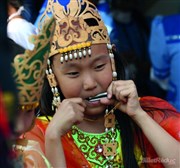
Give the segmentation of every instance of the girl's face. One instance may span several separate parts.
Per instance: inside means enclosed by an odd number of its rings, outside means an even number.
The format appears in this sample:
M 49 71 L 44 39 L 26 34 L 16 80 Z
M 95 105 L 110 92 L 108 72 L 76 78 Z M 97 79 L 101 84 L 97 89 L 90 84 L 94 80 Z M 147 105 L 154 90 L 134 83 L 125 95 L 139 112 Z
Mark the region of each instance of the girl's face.
M 71 98 L 80 97 L 85 100 L 86 105 L 87 105 L 85 114 L 90 115 L 99 114 L 103 112 L 101 111 L 104 111 L 106 107 L 103 105 L 98 101 L 93 103 L 86 100 L 86 98 L 91 97 L 103 92 L 106 92 L 108 87 L 112 81 L 112 75 L 111 62 L 109 56 L 109 55 L 106 44 L 98 44 L 96 45 L 92 45 L 91 48 L 91 57 L 87 54 L 85 58 L 84 59 L 83 55 L 81 59 L 77 59 L 69 60 L 66 63 L 64 60 L 63 65 L 60 61 L 60 54 L 59 54 L 55 56 L 54 55 L 52 68 L 57 80 L 59 86 L 65 98 Z
M 14 139 L 18 138 L 19 136 L 27 131 L 31 128 L 35 118 L 35 114 L 34 110 L 28 110 L 24 111 L 20 110 L 18 113 L 18 115 L 15 122 L 15 126 L 12 137 Z

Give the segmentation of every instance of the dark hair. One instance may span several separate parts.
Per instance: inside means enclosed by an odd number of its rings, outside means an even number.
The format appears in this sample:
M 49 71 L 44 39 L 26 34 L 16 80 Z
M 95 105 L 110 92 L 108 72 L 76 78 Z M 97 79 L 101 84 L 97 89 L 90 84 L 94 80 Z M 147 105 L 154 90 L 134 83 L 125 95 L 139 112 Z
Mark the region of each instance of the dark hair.
M 23 3 L 22 0 L 8 0 L 8 4 L 9 4 L 15 8 L 17 11 L 20 7 L 20 5 L 21 7 Z
M 116 119 L 118 123 L 121 135 L 122 145 L 121 144 L 122 149 L 123 159 L 123 163 L 125 168 L 138 168 L 138 165 L 135 157 L 134 150 L 135 141 L 134 136 L 134 127 L 136 127 L 133 122 L 131 118 L 126 114 L 121 112 L 118 110 L 116 110 L 115 113 Z M 124 58 L 116 51 L 114 51 L 114 56 L 116 68 L 117 74 L 117 80 L 120 80 L 131 79 L 131 76 L 128 76 L 127 78 L 126 74 L 125 69 L 128 64 Z
M 134 125 L 131 118 L 127 115 L 121 112 L 118 111 L 120 110 L 116 110 L 115 113 L 116 117 L 121 133 L 122 144 L 123 162 L 125 168 L 138 168 L 138 165 L 135 157 L 134 150 L 134 142 L 135 144 L 134 135 Z M 48 80 L 45 78 L 41 96 L 40 103 L 41 110 L 46 116 L 49 115 L 54 115 L 54 113 L 51 108 L 51 105 L 53 97 L 50 86 L 49 85 Z M 113 50 L 115 60 L 115 64 L 117 73 L 117 79 L 119 80 L 121 79 L 122 80 L 126 79 L 125 70 L 124 64 L 125 66 L 126 64 L 126 63 L 124 59 L 115 51 Z M 65 99 L 62 93 L 59 88 L 59 92 L 61 96 L 61 100 Z M 53 56 L 51 59 L 51 63 L 52 61 L 52 60 Z

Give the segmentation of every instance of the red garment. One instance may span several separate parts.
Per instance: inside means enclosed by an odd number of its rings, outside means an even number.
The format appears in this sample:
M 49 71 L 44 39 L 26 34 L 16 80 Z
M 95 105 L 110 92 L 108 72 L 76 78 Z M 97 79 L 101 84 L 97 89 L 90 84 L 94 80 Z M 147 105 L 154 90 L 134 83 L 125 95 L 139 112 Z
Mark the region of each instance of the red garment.
M 143 97 L 140 99 L 140 103 L 142 107 L 152 118 L 172 136 L 179 141 L 180 141 L 180 115 L 174 107 L 165 101 L 159 98 L 148 96 L 147 97 Z M 162 168 L 164 167 L 161 162 L 163 162 L 163 160 L 161 161 L 154 149 L 150 143 L 144 135 L 144 143 L 146 155 L 147 155 L 145 159 L 148 159 L 144 161 L 147 162 L 148 168 Z M 168 161 L 169 158 L 163 158 L 166 159 L 164 162 Z M 172 161 L 173 163 L 173 160 L 169 160 L 169 162 Z
M 3 101 L 3 97 L 1 89 L 0 90 L 0 131 L 3 133 L 4 137 L 8 138 L 7 137 L 9 136 L 10 132 L 10 130 L 7 116 L 7 112 L 5 108 L 4 102 Z
M 81 152 L 77 147 L 74 142 L 74 141 L 71 136 L 67 136 L 71 134 L 66 134 L 66 135 L 62 137 L 62 141 L 66 158 L 66 163 L 68 168 L 81 167 L 86 168 L 90 168 L 90 166 L 86 159 L 85 159 L 83 154 Z M 37 119 L 34 127 L 30 132 L 26 133 L 26 139 L 29 139 L 34 140 L 39 142 L 43 152 L 45 152 L 44 146 L 45 140 L 45 131 L 49 122 L 47 120 L 43 120 Z
M 180 141 L 180 114 L 176 112 L 175 108 L 174 108 L 169 104 L 165 101 L 161 99 L 153 97 L 144 97 L 140 99 L 140 103 L 143 109 L 148 112 L 149 115 L 158 123 L 168 132 L 174 137 L 178 140 Z M 68 168 L 80 167 L 84 167 L 89 168 L 90 166 L 84 156 L 75 144 L 71 136 L 71 135 L 70 131 L 69 133 L 62 137 L 62 141 L 64 149 L 66 159 L 66 163 Z M 29 139 L 38 140 L 44 152 L 44 139 L 45 131 L 47 127 L 48 123 L 48 121 L 42 120 L 37 119 L 36 122 L 35 126 L 31 131 L 26 134 L 26 138 Z M 158 157 L 155 151 L 152 146 L 149 142 L 144 135 L 144 144 L 147 156 L 148 159 L 158 158 Z M 147 163 L 148 168 L 162 168 L 163 166 L 158 160 L 156 164 L 148 162 Z

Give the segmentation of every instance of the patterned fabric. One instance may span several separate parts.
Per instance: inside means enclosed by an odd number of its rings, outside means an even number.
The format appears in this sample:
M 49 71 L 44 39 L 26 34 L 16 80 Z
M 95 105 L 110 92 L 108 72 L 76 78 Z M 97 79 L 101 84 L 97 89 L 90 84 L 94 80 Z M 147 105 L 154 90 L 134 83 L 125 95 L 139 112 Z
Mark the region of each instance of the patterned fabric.
M 175 138 L 179 141 L 180 141 L 180 115 L 175 109 L 175 108 L 165 101 L 161 99 L 153 97 L 142 97 L 141 99 L 140 97 L 140 102 L 143 109 L 158 123 L 168 132 Z M 79 149 L 75 143 L 74 144 L 74 140 L 71 135 L 72 135 L 72 130 L 65 135 L 61 138 L 64 149 L 64 151 L 66 159 L 67 167 L 70 168 L 78 167 L 91 168 L 93 167 L 87 160 L 84 155 Z M 40 118 L 36 120 L 36 122 L 35 127 L 29 132 L 26 134 L 26 138 L 29 139 L 33 139 L 39 142 L 41 146 L 43 151 L 44 151 L 44 145 L 45 131 L 48 125 L 48 120 L 44 118 Z M 146 138 L 145 136 L 143 137 L 146 156 L 148 159 L 157 159 L 158 157 L 155 151 L 152 146 Z M 146 160 L 143 160 L 145 164 L 146 164 L 148 168 L 163 168 L 163 166 L 159 161 L 155 164 L 151 162 L 146 162 Z M 140 155 L 139 147 L 135 147 L 136 158 L 141 168 L 144 165 L 140 165 L 140 161 L 142 160 L 142 155 Z
M 26 50 L 25 53 L 21 54 L 15 56 L 13 61 L 12 64 L 12 73 L 16 84 L 19 101 L 19 107 L 23 110 L 30 110 L 34 109 L 38 106 L 41 93 L 41 89 L 43 85 L 43 78 L 45 74 L 45 72 L 47 60 L 49 53 L 52 40 L 52 38 L 55 26 L 55 20 L 51 19 L 43 28 L 41 32 L 37 35 L 35 36 L 31 36 L 31 39 L 34 45 L 34 50 L 30 51 L 31 50 Z
M 112 133 L 110 129 L 106 134 L 106 132 L 102 133 L 89 133 L 81 131 L 81 130 L 74 126 L 72 130 L 72 136 L 75 142 L 75 143 L 78 147 L 83 153 L 86 159 L 89 161 L 91 166 L 95 168 L 99 168 L 104 167 L 108 164 L 108 160 L 104 157 L 103 153 L 103 149 L 102 145 L 105 144 L 106 138 L 111 139 L 112 137 Z M 116 150 L 116 154 L 117 153 L 114 159 L 110 162 L 113 167 L 119 167 L 119 168 L 123 167 L 122 158 L 122 152 L 120 147 L 121 145 L 120 131 L 117 129 L 116 128 L 115 135 L 115 139 L 117 143 L 118 141 L 118 146 Z
M 14 162 L 19 165 L 21 164 L 23 168 L 41 168 L 39 167 L 47 168 L 51 168 L 51 166 L 49 162 L 41 150 L 40 146 L 38 142 L 32 140 L 28 140 L 26 146 L 20 144 L 18 145 L 14 145 L 14 149 L 16 149 L 17 157 L 17 158 Z M 23 142 L 23 139 L 22 140 Z

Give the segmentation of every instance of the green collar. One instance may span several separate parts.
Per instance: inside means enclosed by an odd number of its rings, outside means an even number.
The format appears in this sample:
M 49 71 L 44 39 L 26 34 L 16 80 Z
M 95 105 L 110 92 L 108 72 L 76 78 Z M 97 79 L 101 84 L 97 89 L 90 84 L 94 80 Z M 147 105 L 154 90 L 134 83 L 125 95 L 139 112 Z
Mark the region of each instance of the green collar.
M 115 130 L 115 140 L 117 143 L 116 155 L 113 160 L 109 161 L 106 158 L 103 154 L 103 149 L 102 145 L 106 143 L 105 142 L 106 138 L 111 139 L 112 139 L 112 131 L 110 130 L 106 133 L 107 132 L 101 133 L 91 133 L 85 132 L 81 130 L 75 126 L 73 126 L 72 129 L 72 136 L 74 140 L 75 143 L 82 152 L 87 160 L 88 160 L 93 168 L 99 167 L 98 168 L 102 167 L 106 167 L 109 163 L 113 166 L 111 167 L 118 167 L 122 168 L 123 167 L 122 162 L 121 140 L 120 134 L 120 130 L 116 129 Z

